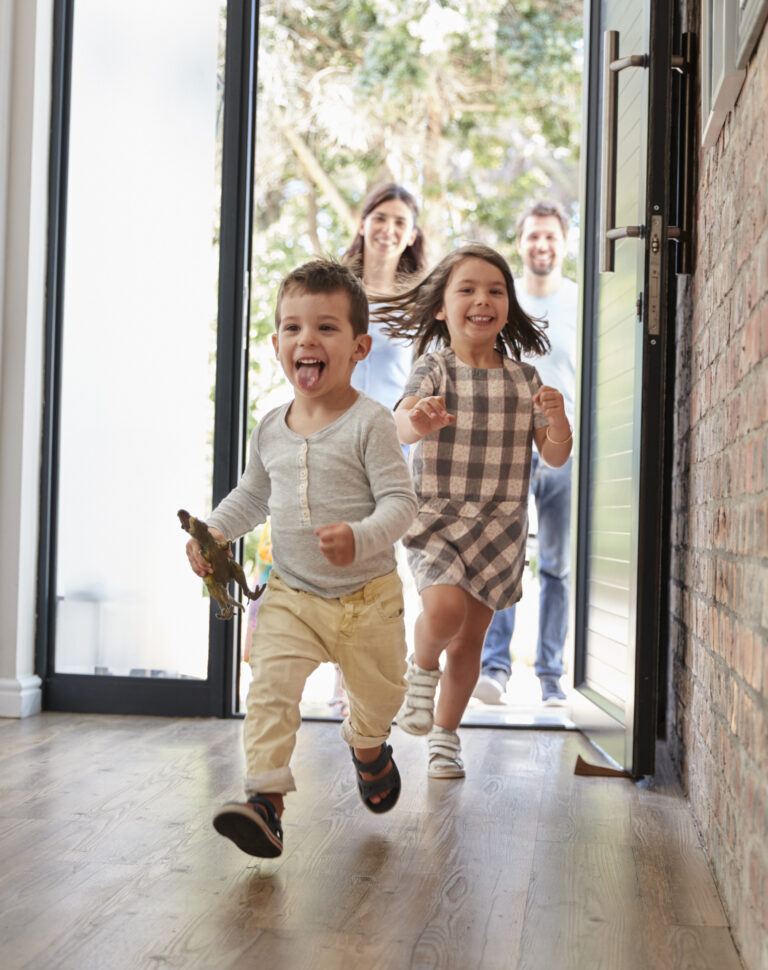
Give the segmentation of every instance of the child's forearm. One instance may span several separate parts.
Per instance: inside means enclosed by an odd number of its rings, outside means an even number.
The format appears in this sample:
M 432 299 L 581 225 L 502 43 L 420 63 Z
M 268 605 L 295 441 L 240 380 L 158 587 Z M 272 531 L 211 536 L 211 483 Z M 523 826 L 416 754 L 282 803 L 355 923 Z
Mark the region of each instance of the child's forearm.
M 414 444 L 421 439 L 424 435 L 418 432 L 411 421 L 409 414 L 410 408 L 400 407 L 394 414 L 399 440 L 401 444 L 408 445 Z
M 377 507 L 371 515 L 361 521 L 351 523 L 355 541 L 355 557 L 359 561 L 377 554 L 390 547 L 408 531 L 416 515 L 418 508 L 417 500 L 412 487 L 409 485 L 400 489 L 392 489 L 390 493 L 377 501 Z
M 573 441 L 572 430 L 568 424 L 564 427 L 551 425 L 544 428 L 544 433 L 537 444 L 541 458 L 548 465 L 554 468 L 561 467 L 568 459 L 571 453 Z
M 538 452 L 544 462 L 552 467 L 560 467 L 566 462 L 571 452 L 572 442 L 572 429 L 564 409 L 563 395 L 557 389 L 543 384 L 533 397 L 533 401 L 547 419 L 548 425 L 535 429 L 534 436 Z

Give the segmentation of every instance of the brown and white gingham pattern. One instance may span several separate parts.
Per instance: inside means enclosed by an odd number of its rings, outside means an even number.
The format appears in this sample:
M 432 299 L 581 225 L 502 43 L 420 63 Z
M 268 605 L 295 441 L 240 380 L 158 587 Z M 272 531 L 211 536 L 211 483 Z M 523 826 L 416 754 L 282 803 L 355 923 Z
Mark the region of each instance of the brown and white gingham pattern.
M 449 413 L 456 415 L 455 424 L 427 436 L 411 448 L 411 469 L 420 506 L 417 518 L 403 540 L 418 588 L 443 583 L 458 585 L 495 610 L 511 605 L 520 598 L 527 532 L 527 508 L 533 428 L 547 425 L 547 419 L 531 400 L 542 383 L 533 365 L 504 358 L 502 369 L 478 369 L 460 362 L 449 347 L 419 358 L 404 388 L 404 397 L 443 396 Z

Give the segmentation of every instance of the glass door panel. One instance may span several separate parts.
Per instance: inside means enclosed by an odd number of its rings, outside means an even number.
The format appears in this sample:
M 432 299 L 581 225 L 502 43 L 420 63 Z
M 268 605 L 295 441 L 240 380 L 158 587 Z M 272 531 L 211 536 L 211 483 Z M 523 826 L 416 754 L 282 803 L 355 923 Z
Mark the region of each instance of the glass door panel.
M 198 516 L 211 506 L 219 256 L 219 222 L 225 5 L 218 0 L 135 0 L 131 3 L 77 0 L 73 24 L 65 280 L 61 345 L 55 644 L 55 673 L 201 679 L 208 675 L 209 601 L 186 565 L 176 511 L 182 506 Z

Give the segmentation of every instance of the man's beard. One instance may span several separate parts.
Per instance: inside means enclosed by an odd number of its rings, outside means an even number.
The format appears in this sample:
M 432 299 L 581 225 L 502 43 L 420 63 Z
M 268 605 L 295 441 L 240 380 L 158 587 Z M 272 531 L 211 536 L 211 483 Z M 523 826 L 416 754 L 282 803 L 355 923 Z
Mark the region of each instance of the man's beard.
M 547 263 L 546 267 L 538 265 L 532 262 L 529 265 L 530 270 L 534 275 L 541 276 L 546 276 L 550 275 L 554 268 L 554 261 Z

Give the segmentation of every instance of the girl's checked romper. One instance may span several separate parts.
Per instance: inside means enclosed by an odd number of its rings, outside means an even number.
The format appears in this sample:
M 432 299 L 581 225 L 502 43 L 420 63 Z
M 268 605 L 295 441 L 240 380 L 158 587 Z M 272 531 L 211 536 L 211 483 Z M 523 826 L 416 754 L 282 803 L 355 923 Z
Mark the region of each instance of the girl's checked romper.
M 449 346 L 418 358 L 404 388 L 403 397 L 443 396 L 448 413 L 456 416 L 456 423 L 426 436 L 410 448 L 410 464 L 419 506 L 417 518 L 402 539 L 419 592 L 430 585 L 445 584 L 459 586 L 495 611 L 510 606 L 520 599 L 528 525 L 528 496 L 534 427 L 545 427 L 549 421 L 531 399 L 543 384 L 534 366 L 502 356 L 502 368 L 478 369 L 461 362 Z

